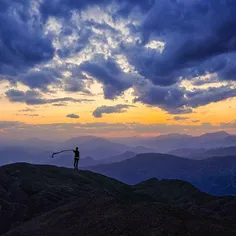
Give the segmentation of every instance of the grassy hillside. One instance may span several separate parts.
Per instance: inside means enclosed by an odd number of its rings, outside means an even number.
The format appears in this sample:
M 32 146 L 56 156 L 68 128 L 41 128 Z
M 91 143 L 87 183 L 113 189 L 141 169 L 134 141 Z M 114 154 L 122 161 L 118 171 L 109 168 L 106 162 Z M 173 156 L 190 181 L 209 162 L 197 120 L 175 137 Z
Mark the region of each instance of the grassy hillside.
M 60 168 L 53 166 L 33 165 L 22 163 L 4 166 L 0 168 L 0 234 L 11 236 L 43 235 L 48 236 L 55 235 L 59 236 L 70 235 L 173 235 L 234 235 L 236 231 L 236 214 L 234 210 L 236 206 L 236 197 L 215 197 L 202 193 L 191 185 L 183 181 L 150 179 L 137 185 L 130 186 L 113 179 L 87 171 L 74 172 L 72 169 Z

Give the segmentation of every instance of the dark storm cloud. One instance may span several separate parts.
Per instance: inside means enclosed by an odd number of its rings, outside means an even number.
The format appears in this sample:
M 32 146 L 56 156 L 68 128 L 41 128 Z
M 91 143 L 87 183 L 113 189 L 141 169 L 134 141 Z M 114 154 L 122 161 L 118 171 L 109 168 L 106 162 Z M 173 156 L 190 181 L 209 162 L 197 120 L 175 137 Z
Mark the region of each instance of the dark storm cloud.
M 125 73 L 123 71 L 120 67 L 112 58 L 104 59 L 104 57 L 99 55 L 99 56 L 95 57 L 94 60 L 85 62 L 80 65 L 80 69 L 96 79 L 103 84 L 104 96 L 107 99 L 113 99 L 118 96 L 120 95 L 126 90 L 132 86 L 132 75 L 128 75 Z
M 177 114 L 188 114 L 193 113 L 193 109 L 185 106 L 183 106 L 183 107 L 166 110 L 169 111 L 167 112 L 174 115 Z
M 13 84 L 22 83 L 32 89 L 38 89 L 44 92 L 48 92 L 48 86 L 53 85 L 63 87 L 66 92 L 81 92 L 91 94 L 86 88 L 86 84 L 80 73 L 84 72 L 103 84 L 104 95 L 105 99 L 114 99 L 133 86 L 135 90 L 135 102 L 141 102 L 148 105 L 160 107 L 172 114 L 185 114 L 193 112 L 192 109 L 229 98 L 235 97 L 235 88 L 228 86 L 201 90 L 188 91 L 179 86 L 182 80 L 192 80 L 195 86 L 224 81 L 229 82 L 236 81 L 236 71 L 235 67 L 236 53 L 236 0 L 230 0 L 194 0 L 119 0 L 79 0 L 44 0 L 40 1 L 26 0 L 0 0 L 0 80 L 7 80 Z M 135 38 L 135 42 L 123 40 L 106 60 L 104 56 L 97 56 L 89 61 L 85 61 L 76 68 L 69 79 L 63 76 L 63 71 L 72 71 L 66 67 L 62 68 L 46 67 L 47 63 L 53 59 L 55 54 L 63 60 L 73 56 L 91 44 L 91 38 L 97 42 L 102 42 L 107 45 L 108 37 L 103 34 L 96 34 L 94 29 L 107 33 L 114 40 L 122 38 L 123 34 L 120 29 L 116 29 L 106 23 L 89 19 L 81 19 L 81 26 L 78 27 L 71 17 L 73 12 L 84 10 L 92 6 L 101 6 L 104 12 L 108 9 L 105 7 L 115 2 L 119 8 L 112 12 L 112 18 L 116 24 L 116 20 L 125 19 L 126 29 L 130 29 L 130 36 Z M 16 91 L 8 91 L 7 95 L 11 101 L 17 101 L 29 104 L 42 104 L 58 102 L 76 101 L 69 97 L 57 99 L 43 99 L 40 94 L 33 90 L 28 92 Z M 114 54 L 124 55 L 129 63 L 141 77 L 153 84 L 152 86 L 136 88 L 136 77 L 130 72 L 126 74 L 115 60 Z M 51 33 L 47 34 L 44 27 L 51 15 L 62 23 L 59 39 L 61 46 L 55 51 L 53 40 L 55 36 Z M 162 51 L 145 47 L 152 40 L 157 40 L 166 43 Z M 130 21 L 133 9 L 141 19 L 134 24 Z M 195 78 L 209 73 L 216 73 L 213 78 L 205 80 Z M 74 34 L 78 35 L 71 44 L 64 38 Z
M 68 106 L 66 105 L 68 104 L 59 103 L 55 103 L 57 104 L 53 104 L 53 106 L 60 107 Z
M 42 70 L 38 71 L 30 71 L 27 73 L 18 77 L 18 81 L 20 81 L 24 84 L 33 89 L 38 88 L 42 90 L 46 90 L 48 85 L 53 84 L 59 83 L 59 78 L 63 77 L 62 76 L 62 75 L 58 70 L 51 68 L 43 68 Z
M 120 47 L 121 52 L 125 54 L 130 64 L 134 66 L 138 73 L 146 79 L 150 80 L 156 85 L 163 86 L 167 86 L 175 84 L 179 79 L 180 73 L 180 71 L 174 71 L 172 68 L 173 66 L 171 61 L 167 62 L 168 61 L 164 61 L 164 57 L 160 52 L 155 49 L 147 48 L 144 47 L 144 45 L 138 44 L 134 45 L 130 44 L 121 44 L 121 49 Z
M 236 91 L 235 87 L 227 86 L 223 86 L 215 88 L 214 86 L 204 90 L 196 89 L 192 91 L 186 91 L 185 89 L 177 87 L 178 86 L 166 87 L 154 86 L 150 86 L 145 89 L 141 87 L 137 87 L 134 93 L 135 97 L 134 102 L 141 102 L 153 106 L 157 106 L 167 111 L 171 114 L 187 114 L 193 112 L 192 108 L 196 108 L 202 106 L 212 103 L 221 101 L 225 100 L 229 98 L 236 97 Z
M 121 113 L 126 112 L 128 108 L 133 107 L 134 107 L 134 106 L 122 104 L 118 104 L 120 105 L 112 106 L 103 106 L 96 108 L 97 109 L 93 112 L 93 116 L 97 118 L 101 118 L 103 115 L 104 114 Z
M 89 0 L 91 1 L 85 0 L 53 0 L 49 1 L 47 0 L 43 0 L 43 1 L 40 7 L 41 14 L 46 18 L 50 16 L 54 16 L 59 17 L 66 18 L 71 16 L 71 11 L 74 10 L 80 10 L 89 6 L 96 4 L 103 4 L 105 5 L 109 3 L 111 1 L 107 0 Z
M 73 119 L 77 119 L 81 117 L 80 116 L 75 114 L 69 114 L 65 117 Z
M 78 103 L 87 102 L 91 102 L 95 100 L 83 99 L 75 99 L 70 97 L 66 97 L 60 98 L 50 99 L 42 98 L 42 95 L 38 92 L 33 90 L 29 90 L 25 92 L 24 91 L 16 90 L 11 89 L 6 92 L 6 95 L 10 102 L 18 102 L 25 103 L 28 105 L 38 105 L 54 103 L 63 102 L 71 102 Z
M 73 10 L 82 10 L 88 7 L 98 5 L 103 7 L 112 3 L 117 3 L 120 5 L 120 9 L 118 10 L 118 14 L 122 16 L 128 16 L 134 7 L 139 6 L 141 11 L 145 12 L 148 11 L 153 4 L 154 4 L 155 0 L 101 0 L 50 0 L 52 1 L 43 0 L 43 1 L 40 8 L 42 14 L 44 18 L 51 16 L 66 18 L 70 17 Z
M 6 93 L 7 98 L 12 102 L 26 102 L 28 105 L 32 101 L 36 99 L 40 99 L 40 95 L 41 96 L 39 92 L 31 90 L 26 91 L 26 92 L 18 90 L 10 89 L 12 90 L 8 90 Z
M 32 89 L 39 89 L 44 92 L 48 91 L 48 86 L 51 85 L 60 85 L 61 83 L 62 78 L 64 78 L 59 68 L 50 68 L 44 67 L 46 68 L 41 68 L 36 70 L 32 69 L 31 71 L 30 68 L 27 72 L 20 74 L 17 76 L 6 76 L 2 77 L 2 79 L 7 80 L 13 85 L 18 85 L 16 84 L 21 83 L 27 86 Z M 1 77 L 0 75 L 0 79 L 1 81 Z
M 173 119 L 176 121 L 188 120 L 190 118 L 187 117 L 175 116 Z
M 88 45 L 90 41 L 89 42 L 91 35 L 92 37 L 92 33 L 91 29 L 87 28 L 84 27 L 87 25 L 83 25 L 83 27 L 81 30 L 77 30 L 77 34 L 80 36 L 79 39 L 74 41 L 73 44 L 67 44 L 63 45 L 63 48 L 58 50 L 57 52 L 60 58 L 66 58 L 72 56 L 77 53 L 81 51 Z
M 86 88 L 85 80 L 84 80 L 81 78 L 76 78 L 70 77 L 70 78 L 66 80 L 65 87 L 65 91 L 72 92 L 83 92 L 83 93 L 88 95 L 92 95 L 90 91 L 87 89 Z
M 196 90 L 192 92 L 188 92 L 188 106 L 195 107 L 203 106 L 213 102 L 218 102 L 236 96 L 236 88 L 232 88 L 229 86 L 222 86 L 218 88 L 212 87 L 214 88 L 209 88 L 205 90 Z
M 194 81 L 193 82 L 194 87 L 195 86 L 199 86 L 207 84 L 219 83 L 219 79 L 216 77 L 212 77 L 206 80 L 207 79 L 198 79 Z
M 234 73 L 233 60 L 236 47 L 236 35 L 235 31 L 236 21 L 236 2 L 232 0 L 225 0 L 219 1 L 211 0 L 207 1 L 203 0 L 195 1 L 179 0 L 181 1 L 163 0 L 159 0 L 151 10 L 147 14 L 143 23 L 139 29 L 142 34 L 142 41 L 132 46 L 126 45 L 122 45 L 121 49 L 125 52 L 131 64 L 133 64 L 140 74 L 157 85 L 163 86 L 175 84 L 181 78 L 192 78 L 196 76 L 204 75 L 208 72 L 214 73 L 218 72 L 221 80 L 235 80 L 235 77 L 231 76 L 231 72 Z M 165 47 L 162 54 L 152 49 L 148 49 L 143 47 L 150 39 L 157 39 L 165 42 Z M 233 55 L 228 54 L 233 52 Z
M 20 72 L 24 71 L 38 64 L 47 62 L 53 58 L 54 54 L 54 49 L 51 40 L 45 36 L 43 32 L 43 28 L 39 22 L 39 18 L 35 12 L 35 15 L 32 8 L 32 1 L 26 1 L 15 0 L 11 1 L 1 1 L 0 5 L 0 9 L 6 9 L 1 11 L 0 12 L 0 56 L 1 54 L 0 63 L 0 75 L 16 75 Z
M 186 113 L 192 112 L 192 110 L 188 108 L 184 108 L 187 102 L 187 100 L 184 96 L 185 92 L 184 90 L 177 87 L 165 87 L 149 86 L 146 88 L 140 87 L 136 88 L 134 94 L 136 97 L 133 102 L 140 102 L 153 106 L 157 106 L 163 109 L 168 111 L 173 114 Z

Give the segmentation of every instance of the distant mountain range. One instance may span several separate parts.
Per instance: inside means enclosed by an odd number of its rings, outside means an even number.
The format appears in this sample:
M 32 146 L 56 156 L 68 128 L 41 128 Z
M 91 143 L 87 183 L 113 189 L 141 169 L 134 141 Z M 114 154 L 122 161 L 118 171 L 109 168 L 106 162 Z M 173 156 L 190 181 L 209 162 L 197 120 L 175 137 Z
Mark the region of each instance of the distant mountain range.
M 223 131 L 221 132 L 206 134 L 196 137 L 180 134 L 175 134 L 163 135 L 152 138 L 134 138 L 136 137 L 121 139 L 107 139 L 91 136 L 83 136 L 74 138 L 61 142 L 55 142 L 42 140 L 33 138 L 28 140 L 21 141 L 5 142 L 0 142 L 0 165 L 17 162 L 25 161 L 31 163 L 48 163 L 70 167 L 73 160 L 73 153 L 66 153 L 58 155 L 53 161 L 50 159 L 51 153 L 66 149 L 73 149 L 77 146 L 79 147 L 82 158 L 86 158 L 81 163 L 82 166 L 89 165 L 94 165 L 106 163 L 110 163 L 112 159 L 116 160 L 121 161 L 130 158 L 134 154 L 128 155 L 123 153 L 157 153 L 155 152 L 173 154 L 179 156 L 195 159 L 203 159 L 210 156 L 227 155 L 232 155 L 234 151 L 232 146 L 236 146 L 236 136 L 227 133 Z M 110 160 L 107 162 L 104 159 Z M 220 150 L 217 148 L 223 148 Z
M 102 158 L 108 157 L 113 155 L 117 155 L 122 153 L 126 151 L 132 151 L 138 153 L 145 152 L 149 152 L 154 150 L 158 152 L 163 152 L 165 153 L 174 150 L 182 148 L 192 148 L 196 149 L 203 148 L 208 149 L 220 147 L 225 147 L 236 146 L 236 135 L 231 135 L 224 131 L 220 131 L 222 132 L 209 133 L 199 136 L 194 136 L 183 134 L 174 134 L 162 135 L 155 137 L 148 138 L 148 137 L 111 138 L 107 139 L 93 136 L 83 136 L 77 137 L 61 142 L 51 141 L 34 138 L 24 140 L 0 141 L 0 147 L 5 147 L 9 146 L 13 147 L 40 148 L 47 149 L 74 148 L 78 146 L 86 151 L 89 151 L 89 149 L 94 149 L 94 151 L 99 148 L 110 148 L 110 150 L 112 146 L 117 153 L 108 153 L 108 152 L 103 155 L 102 150 L 101 152 Z M 87 152 L 83 157 L 90 156 Z M 122 148 L 123 151 L 119 152 Z M 96 155 L 100 155 L 97 152 Z
M 216 195 L 236 195 L 236 155 L 232 156 L 216 157 L 203 160 L 191 160 L 171 155 L 150 153 L 151 154 L 140 154 L 130 159 L 117 163 L 88 167 L 89 170 L 114 178 L 129 184 L 136 184 L 140 182 L 151 178 L 166 179 L 177 179 L 187 181 L 191 183 L 202 191 Z
M 3 165 L 17 163 L 21 162 L 25 162 L 33 164 L 48 164 L 55 165 L 61 167 L 69 167 L 67 168 L 73 167 L 73 157 L 74 157 L 72 152 L 66 152 L 59 155 L 52 159 L 51 157 L 52 151 L 41 150 L 37 148 L 15 147 L 6 147 L 4 148 L 0 148 L 0 166 Z M 117 162 L 119 162 L 133 157 L 138 154 L 131 151 L 126 151 L 126 152 L 106 158 L 101 159 L 96 161 L 94 158 L 88 156 L 80 159 L 80 166 L 94 166 L 100 164 L 107 164 Z
M 66 142 L 55 144 L 54 142 L 51 147 L 43 145 L 40 148 L 40 144 L 43 144 L 43 141 L 36 145 L 33 141 L 26 145 L 26 143 L 23 143 L 11 146 L 4 146 L 0 145 L 0 165 L 8 164 L 18 162 L 26 162 L 38 164 L 43 163 L 60 164 L 60 166 L 70 167 L 68 166 L 73 160 L 73 153 L 64 153 L 59 155 L 53 160 L 49 159 L 53 152 L 55 152 L 66 149 L 74 149 L 78 146 L 81 154 L 81 158 L 86 158 L 87 162 L 91 164 L 92 160 L 95 160 L 93 164 L 106 163 L 110 163 L 108 159 L 112 160 L 113 159 L 118 161 L 126 159 L 138 153 L 145 153 L 154 152 L 156 150 L 142 146 L 130 146 L 113 142 L 106 139 L 94 137 L 81 137 L 68 140 Z M 90 157 L 90 161 L 89 161 L 87 157 Z M 83 162 L 86 163 L 85 159 Z
M 80 167 L 84 167 L 95 166 L 101 164 L 106 164 L 120 162 L 124 160 L 126 160 L 133 157 L 137 155 L 137 153 L 136 153 L 128 151 L 123 153 L 122 154 L 99 160 L 96 160 L 91 157 L 87 157 L 83 158 L 80 159 L 79 164 Z M 64 154 L 66 155 L 61 155 L 53 159 L 49 159 L 49 160 L 44 163 L 58 166 L 59 167 L 67 167 L 69 168 L 73 166 L 73 156 L 70 155 L 72 154 Z
M 25 162 L 34 164 L 37 163 L 39 164 L 49 160 L 50 156 L 51 156 L 52 152 L 42 148 L 24 147 L 19 147 L 13 146 L 11 147 L 0 147 L 0 166 L 2 165 L 14 163 L 19 162 Z
M 111 163 L 115 163 L 123 161 L 133 157 L 137 155 L 138 154 L 131 151 L 127 151 L 119 155 L 114 156 L 100 160 L 101 162 L 105 164 L 107 163 L 107 164 Z
M 186 148 L 174 150 L 170 152 L 169 153 L 169 154 L 192 159 L 197 159 L 199 160 L 208 158 L 214 156 L 232 156 L 236 155 L 236 146 L 233 146 L 229 147 L 225 147 L 210 149 L 203 149 L 205 148 L 197 149 L 190 149 Z
M 99 160 L 111 157 L 112 156 L 119 155 L 125 152 L 144 153 L 155 152 L 155 150 L 141 145 L 135 146 L 130 146 L 123 144 L 117 143 L 103 138 L 93 137 L 78 137 L 80 138 L 75 138 L 71 139 L 60 145 L 61 147 L 70 148 L 74 148 L 77 146 L 79 147 L 82 157 L 90 156 L 91 157 L 96 160 Z
M 155 137 L 149 138 L 135 138 L 135 137 L 123 139 L 124 138 L 118 138 L 114 140 L 121 143 L 125 142 L 127 145 L 131 145 L 135 144 L 137 145 L 141 144 L 146 147 L 153 148 L 156 152 L 167 153 L 173 150 L 185 148 L 202 149 L 200 148 L 210 149 L 220 147 L 225 147 L 236 146 L 236 135 L 231 135 L 226 132 L 222 131 L 221 132 L 209 133 L 202 135 L 197 137 L 183 134 L 173 134 L 163 135 Z
M 23 163 L 0 167 L 0 235 L 7 236 L 50 236 L 55 235 L 59 236 L 72 235 L 101 236 L 111 235 L 116 236 L 127 235 L 131 236 L 156 235 L 181 236 L 207 236 L 211 235 L 218 236 L 234 236 L 236 232 L 236 197 L 215 197 L 201 192 L 189 183 L 183 181 L 150 179 L 133 186 L 128 185 L 107 177 L 87 171 L 75 172 L 71 169 L 42 165 L 31 165 Z

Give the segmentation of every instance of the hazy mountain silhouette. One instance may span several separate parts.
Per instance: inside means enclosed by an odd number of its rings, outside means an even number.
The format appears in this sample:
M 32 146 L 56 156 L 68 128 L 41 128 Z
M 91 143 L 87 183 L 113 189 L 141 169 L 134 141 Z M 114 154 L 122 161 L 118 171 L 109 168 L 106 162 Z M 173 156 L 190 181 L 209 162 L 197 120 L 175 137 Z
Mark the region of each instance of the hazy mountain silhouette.
M 75 146 L 79 146 L 82 157 L 90 156 L 91 157 L 96 160 L 99 160 L 111 157 L 111 156 L 123 154 L 124 152 L 129 151 L 140 153 L 155 152 L 154 150 L 146 147 L 140 146 L 135 147 L 137 146 L 132 147 L 127 145 L 114 142 L 111 141 L 107 139 L 96 137 L 91 136 L 88 136 L 84 137 L 80 137 L 71 139 L 61 144 L 61 147 L 66 148 L 74 148 Z
M 46 149 L 50 149 L 55 147 L 59 145 L 59 142 L 47 140 L 40 139 L 38 138 L 32 138 L 34 137 L 24 140 L 11 139 L 9 140 L 0 140 L 0 148 L 9 147 L 26 148 Z
M 200 160 L 208 158 L 207 156 L 206 158 L 205 152 L 208 150 L 204 148 L 195 149 L 193 148 L 181 148 L 179 149 L 173 150 L 169 152 L 168 153 L 168 154 L 177 156 L 186 158 Z
M 81 171 L 77 173 L 70 169 L 49 166 L 22 164 L 14 164 L 0 167 L 0 234 L 5 233 L 4 236 L 52 236 L 77 235 L 98 236 L 112 235 L 149 236 L 153 235 L 186 236 L 212 235 L 217 236 L 233 236 L 236 232 L 236 197 L 214 197 L 201 192 L 191 185 L 183 181 L 151 179 L 134 186 L 130 186 L 104 176 L 87 171 Z
M 204 155 L 208 157 L 215 156 L 231 156 L 236 155 L 236 146 L 232 146 L 230 147 L 218 148 L 207 150 L 205 151 Z
M 170 152 L 169 153 L 169 154 L 179 156 L 188 158 L 193 159 L 197 159 L 199 160 L 208 158 L 214 156 L 231 156 L 236 155 L 236 146 L 232 146 L 230 147 L 225 147 L 210 149 L 190 149 L 186 148 L 174 150 Z
M 81 136 L 73 138 L 72 138 L 61 143 L 61 145 L 68 146 L 72 146 L 72 147 L 83 144 L 84 143 L 88 142 L 97 138 L 96 136 Z
M 39 147 L 32 142 L 30 144 L 21 146 L 20 144 L 16 145 L 17 146 L 0 147 L 0 165 L 8 164 L 18 162 L 27 162 L 35 164 L 45 163 L 46 164 L 54 164 L 60 166 L 70 167 L 73 160 L 73 153 L 64 153 L 55 157 L 53 160 L 50 158 L 52 153 L 58 150 L 67 149 L 73 149 L 77 146 L 79 146 L 82 159 L 84 160 L 80 163 L 84 166 L 91 165 L 96 165 L 100 163 L 106 163 L 115 162 L 111 160 L 113 159 L 124 160 L 130 157 L 132 153 L 139 153 L 156 152 L 152 149 L 140 146 L 134 147 L 112 142 L 108 140 L 99 138 L 95 138 L 91 136 L 81 137 L 78 139 L 72 139 L 66 143 L 61 143 L 55 144 L 50 148 L 43 146 L 38 145 Z M 111 156 L 110 162 L 108 161 Z M 90 159 L 86 158 L 90 156 Z M 104 161 L 100 160 L 104 159 Z
M 127 151 L 119 155 L 114 156 L 107 158 L 101 160 L 102 163 L 105 164 L 120 162 L 133 157 L 137 155 L 138 154 L 131 151 Z
M 161 135 L 157 137 L 147 138 L 138 137 L 124 138 L 112 138 L 108 139 L 92 136 L 87 136 L 77 137 L 66 141 L 59 144 L 58 148 L 73 148 L 76 146 L 80 146 L 82 158 L 89 156 L 96 160 L 107 158 L 114 156 L 119 155 L 127 151 L 130 151 L 136 153 L 151 153 L 158 152 L 165 153 L 169 152 L 173 150 L 185 148 L 196 149 L 208 149 L 222 147 L 236 146 L 236 136 L 231 135 L 226 132 L 222 131 L 221 132 L 209 133 L 202 135 L 197 137 L 184 134 L 175 134 Z
M 52 159 L 51 158 L 47 158 L 49 159 L 43 163 L 45 164 L 54 165 L 59 167 L 63 167 L 72 168 L 73 166 L 73 154 L 71 153 L 64 153 L 66 154 L 59 155 Z M 101 161 L 97 160 L 95 160 L 91 157 L 87 157 L 83 158 L 80 158 L 79 165 L 80 167 L 84 167 L 95 166 L 101 164 L 105 164 Z M 110 162 L 106 162 L 107 165 Z
M 196 157 L 199 153 L 199 149 L 208 149 L 225 147 L 236 146 L 236 136 L 234 136 L 222 131 L 221 132 L 206 134 L 198 137 L 194 137 L 189 135 L 175 134 L 162 135 L 157 137 L 151 138 L 134 137 L 128 138 L 113 138 L 107 139 L 91 136 L 84 136 L 73 138 L 63 142 L 53 142 L 34 138 L 27 140 L 19 141 L 15 140 L 9 141 L 0 141 L 0 155 L 1 153 L 0 165 L 9 163 L 10 160 L 14 160 L 10 162 L 25 161 L 32 163 L 47 163 L 49 157 L 51 153 L 65 149 L 74 149 L 77 145 L 80 149 L 82 159 L 83 158 L 90 157 L 97 161 L 103 159 L 109 158 L 109 157 L 121 155 L 125 152 L 144 153 L 152 153 L 156 152 L 167 153 L 171 152 L 176 155 L 185 156 L 187 155 L 181 155 L 181 152 L 176 153 L 171 151 L 180 149 L 184 149 L 183 152 L 190 153 L 190 149 L 195 149 L 195 153 L 193 153 L 192 157 Z M 5 151 L 2 150 L 7 148 L 6 147 L 10 147 Z M 70 158 L 72 156 L 65 154 Z
M 188 181 L 197 187 L 202 191 L 217 195 L 236 195 L 236 156 L 215 157 L 203 160 L 192 160 L 165 154 L 154 154 L 140 154 L 135 157 L 122 162 L 104 165 L 100 165 L 88 168 L 91 170 L 112 177 L 129 184 L 136 184 L 144 180 L 155 177 L 162 179 L 176 179 Z
M 236 142 L 236 135 L 232 135 L 227 137 L 226 136 L 225 140 L 229 145 L 234 146 Z
M 140 154 L 141 153 L 148 153 L 155 152 L 155 150 L 154 149 L 139 145 L 140 146 L 136 146 L 134 147 L 129 149 L 128 152 L 132 152 Z
M 144 145 L 146 144 L 151 145 L 155 144 L 155 141 L 158 140 L 168 140 L 173 139 L 190 138 L 194 136 L 183 134 L 173 133 L 169 133 L 171 134 L 162 135 L 154 137 L 135 137 L 137 136 L 131 137 L 126 137 L 110 138 L 113 140 L 120 143 L 124 143 L 128 145 Z
M 95 160 L 91 157 L 84 157 L 86 158 L 81 158 L 79 162 L 79 165 L 82 166 L 94 166 L 100 164 L 102 164 L 102 162 L 98 160 Z M 69 167 L 73 166 L 72 165 L 72 162 L 71 161 Z
M 94 166 L 101 164 L 108 164 L 122 161 L 128 159 L 137 155 L 137 153 L 136 153 L 128 151 L 123 153 L 122 154 L 110 157 L 99 160 L 95 160 L 94 158 L 90 157 L 81 158 L 79 162 L 79 166 L 81 167 L 85 167 Z M 68 152 L 61 155 L 59 155 L 52 159 L 51 158 L 47 158 L 49 159 L 43 163 L 53 165 L 60 167 L 66 167 L 71 168 L 73 165 L 73 154 L 72 154 Z
M 66 167 L 71 168 L 73 165 L 73 152 L 66 152 L 60 155 L 56 156 L 52 159 L 51 156 L 54 151 L 47 151 L 43 149 L 34 148 L 18 147 L 6 147 L 4 148 L 0 148 L 0 166 L 3 165 L 22 162 L 25 162 L 33 164 L 48 164 L 57 166 L 62 167 Z M 87 166 L 94 166 L 100 164 L 105 164 L 117 162 L 122 161 L 135 156 L 138 154 L 131 151 L 126 151 L 126 152 L 113 156 L 99 160 L 95 160 L 94 158 L 87 156 L 80 159 L 79 165 L 84 167 Z
M 213 139 L 224 139 L 230 136 L 230 134 L 224 131 L 218 131 L 220 132 L 208 133 L 204 134 L 198 137 L 195 137 L 195 139 L 200 139 L 202 141 L 211 141 Z
M 209 133 L 199 136 L 193 136 L 182 134 L 175 134 L 161 135 L 156 137 L 148 138 L 130 138 L 123 139 L 121 138 L 116 140 L 122 143 L 122 139 L 127 145 L 134 145 L 134 143 L 137 145 L 142 145 L 153 149 L 157 152 L 167 153 L 173 150 L 185 148 L 190 148 L 199 149 L 203 148 L 207 149 L 221 147 L 227 147 L 236 145 L 236 136 L 231 135 L 224 131 L 220 131 L 222 132 Z
M 118 155 L 106 158 L 100 160 L 96 160 L 91 157 L 87 157 L 83 158 L 80 159 L 79 164 L 80 167 L 84 167 L 95 166 L 101 164 L 108 164 L 123 161 L 132 157 L 136 156 L 138 154 L 133 152 L 128 151 Z M 46 162 L 44 163 L 47 164 L 54 165 L 60 167 L 66 167 L 71 168 L 73 165 L 73 156 L 70 154 L 72 153 L 66 153 L 62 155 L 60 155 L 58 156 L 53 159 L 50 159 Z
M 0 147 L 0 165 L 4 165 L 19 162 L 26 162 L 34 164 L 39 163 L 37 164 L 44 163 L 49 160 L 49 158 L 52 152 L 42 148 L 26 147 L 21 147 L 13 146 L 15 147 L 10 146 L 8 147 Z

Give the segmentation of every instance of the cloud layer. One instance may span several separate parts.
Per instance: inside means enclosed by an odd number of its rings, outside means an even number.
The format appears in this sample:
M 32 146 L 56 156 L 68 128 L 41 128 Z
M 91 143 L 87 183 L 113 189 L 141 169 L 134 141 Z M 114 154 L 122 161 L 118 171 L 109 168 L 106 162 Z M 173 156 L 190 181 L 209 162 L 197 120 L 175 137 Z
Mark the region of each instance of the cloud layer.
M 77 119 L 81 117 L 80 116 L 75 114 L 69 114 L 65 117 L 73 119 Z
M 216 125 L 205 123 L 195 125 L 187 124 L 186 125 L 180 124 L 168 124 L 164 123 L 152 124 L 130 123 L 107 123 L 103 122 L 91 123 L 65 123 L 43 124 L 39 124 L 33 125 L 20 122 L 8 122 L 0 121 L 0 137 L 4 140 L 11 137 L 18 138 L 23 139 L 21 138 L 33 137 L 37 132 L 37 137 L 47 139 L 55 139 L 61 138 L 64 140 L 70 137 L 74 137 L 82 135 L 94 135 L 99 136 L 110 135 L 115 137 L 124 135 L 129 137 L 139 135 L 152 135 L 172 133 L 183 133 L 197 135 L 207 132 L 213 132 L 222 130 L 226 130 L 229 132 L 234 132 L 236 129 L 236 120 L 228 123 L 220 123 Z
M 6 92 L 6 95 L 10 102 L 20 102 L 25 103 L 28 105 L 38 105 L 55 103 L 54 105 L 58 106 L 58 102 L 73 102 L 78 103 L 87 102 L 91 102 L 94 100 L 88 99 L 75 99 L 71 97 L 66 97 L 51 99 L 43 98 L 41 93 L 37 92 L 39 91 L 31 90 L 23 91 L 11 89 Z
M 101 118 L 103 115 L 104 114 L 121 113 L 126 112 L 128 108 L 133 107 L 135 107 L 131 105 L 120 104 L 113 106 L 102 106 L 95 109 L 93 113 L 93 116 L 97 118 Z
M 235 67 L 236 51 L 236 2 L 232 0 L 217 1 L 213 0 L 175 0 L 127 0 L 115 1 L 101 0 L 77 1 L 15 0 L 11 1 L 1 0 L 0 5 L 0 80 L 10 82 L 13 86 L 26 85 L 29 90 L 25 92 L 16 89 L 7 91 L 6 96 L 11 102 L 22 102 L 30 105 L 67 102 L 82 102 L 70 96 L 56 99 L 42 98 L 51 89 L 62 89 L 66 92 L 71 93 L 81 92 L 91 96 L 89 85 L 94 79 L 102 85 L 105 99 L 113 100 L 120 97 L 129 89 L 133 89 L 134 102 L 140 102 L 147 105 L 158 107 L 172 114 L 179 114 L 190 113 L 195 109 L 201 106 L 231 98 L 236 96 L 236 71 Z M 103 108 L 105 112 L 101 109 L 95 112 L 96 118 L 114 108 Z

